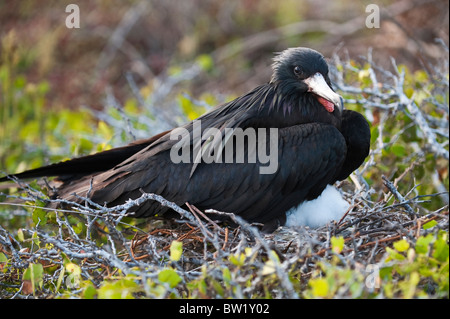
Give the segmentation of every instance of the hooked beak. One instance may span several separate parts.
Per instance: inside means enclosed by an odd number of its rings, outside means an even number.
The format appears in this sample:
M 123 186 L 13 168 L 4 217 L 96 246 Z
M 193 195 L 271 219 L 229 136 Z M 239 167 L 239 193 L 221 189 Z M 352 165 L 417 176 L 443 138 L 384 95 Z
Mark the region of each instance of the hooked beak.
M 321 73 L 315 73 L 314 75 L 304 80 L 304 81 L 308 86 L 308 92 L 313 93 L 318 96 L 318 100 L 325 108 L 330 113 L 334 111 L 336 105 L 342 113 L 343 105 L 341 96 L 336 93 L 329 87 Z

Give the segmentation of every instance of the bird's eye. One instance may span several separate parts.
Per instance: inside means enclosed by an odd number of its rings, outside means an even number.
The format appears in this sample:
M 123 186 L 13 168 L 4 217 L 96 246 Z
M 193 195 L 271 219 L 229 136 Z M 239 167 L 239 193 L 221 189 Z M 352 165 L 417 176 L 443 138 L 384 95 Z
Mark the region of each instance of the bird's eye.
M 302 75 L 302 71 L 300 67 L 299 66 L 295 66 L 294 68 L 294 72 L 296 76 L 300 76 Z

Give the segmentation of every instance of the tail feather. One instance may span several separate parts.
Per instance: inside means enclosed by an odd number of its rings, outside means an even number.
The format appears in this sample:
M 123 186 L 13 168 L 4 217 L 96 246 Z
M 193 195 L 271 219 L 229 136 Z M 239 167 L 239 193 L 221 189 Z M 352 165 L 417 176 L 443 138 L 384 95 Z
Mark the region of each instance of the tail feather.
M 30 170 L 20 173 L 7 176 L 0 178 L 0 183 L 3 182 L 10 181 L 12 177 L 19 179 L 26 179 L 42 177 L 58 176 L 58 179 L 65 182 L 76 180 L 84 176 L 91 174 L 105 171 L 114 167 L 151 144 L 170 131 L 166 131 L 147 139 L 134 142 L 125 146 L 116 148 L 98 153 L 77 158 L 62 162 L 56 163 Z

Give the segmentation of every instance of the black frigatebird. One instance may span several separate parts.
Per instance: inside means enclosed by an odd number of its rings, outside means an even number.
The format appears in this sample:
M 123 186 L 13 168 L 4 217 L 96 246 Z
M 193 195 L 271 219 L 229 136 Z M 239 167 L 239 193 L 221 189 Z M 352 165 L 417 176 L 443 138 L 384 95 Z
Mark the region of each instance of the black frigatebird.
M 313 200 L 319 196 L 327 186 L 346 178 L 361 165 L 369 152 L 370 142 L 370 130 L 367 122 L 362 115 L 354 111 L 343 109 L 342 98 L 333 90 L 328 74 L 328 66 L 323 56 L 317 51 L 307 48 L 298 47 L 288 49 L 276 55 L 272 66 L 273 72 L 270 81 L 231 101 L 223 104 L 182 127 L 125 146 L 27 171 L 14 176 L 20 179 L 47 176 L 57 176 L 62 183 L 57 189 L 55 197 L 79 202 L 81 197 L 85 196 L 102 205 L 113 206 L 141 196 L 143 192 L 158 194 L 183 207 L 187 202 L 201 209 L 210 209 L 237 214 L 248 221 L 262 223 L 265 230 L 271 231 L 286 222 L 286 213 L 304 202 Z M 229 161 L 223 160 L 226 155 L 222 150 L 230 138 L 227 129 L 254 130 L 257 142 L 246 136 L 243 141 L 244 162 L 237 162 L 238 142 L 234 143 Z M 276 165 L 271 173 L 262 173 L 261 168 L 267 165 L 260 160 L 250 161 L 251 147 L 264 146 L 270 151 L 271 144 L 276 146 L 274 161 Z M 130 215 L 137 217 L 161 216 L 170 211 L 168 207 L 161 206 L 158 202 L 150 200 L 130 211 Z M 216 160 L 205 162 L 195 157 L 209 145 L 220 146 L 218 150 L 210 148 L 209 153 L 217 155 Z M 195 123 L 201 123 L 201 134 L 214 127 L 216 136 L 195 138 Z M 183 150 L 190 151 L 188 161 L 174 161 L 172 156 Z M 175 148 L 184 139 L 184 148 Z M 276 135 L 268 135 L 270 129 L 275 129 Z M 265 140 L 259 139 L 262 133 L 268 136 Z M 5 176 L 0 182 L 9 179 Z

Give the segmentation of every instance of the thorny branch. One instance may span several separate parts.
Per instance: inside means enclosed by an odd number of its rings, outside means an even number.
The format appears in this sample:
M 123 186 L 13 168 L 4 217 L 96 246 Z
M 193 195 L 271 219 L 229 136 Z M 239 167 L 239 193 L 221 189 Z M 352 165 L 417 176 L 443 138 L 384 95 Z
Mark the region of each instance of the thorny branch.
M 346 103 L 362 105 L 366 109 L 379 109 L 384 112 L 395 111 L 401 110 L 411 118 L 417 127 L 423 134 L 427 143 L 425 148 L 449 161 L 448 138 L 444 143 L 439 143 L 437 139 L 437 135 L 448 137 L 449 121 L 448 122 L 449 112 L 448 104 L 445 106 L 435 100 L 430 101 L 436 108 L 446 114 L 446 120 L 442 121 L 438 121 L 427 116 L 415 102 L 414 97 L 408 98 L 405 92 L 405 72 L 403 68 L 401 71 L 392 57 L 391 61 L 394 71 L 394 73 L 385 70 L 377 66 L 372 60 L 370 49 L 367 60 L 370 65 L 368 71 L 372 84 L 372 88 L 362 88 L 350 86 L 344 83 L 344 73 L 332 68 L 331 72 L 334 78 L 334 84 L 340 91 L 362 97 L 355 99 L 346 99 Z M 342 65 L 348 70 L 355 72 L 360 72 L 360 70 L 351 65 L 350 61 L 342 61 L 336 53 L 334 59 L 336 65 Z M 444 76 L 436 80 L 440 85 L 440 91 L 446 93 L 449 89 L 449 85 Z M 441 73 L 440 69 L 448 70 L 448 59 L 442 66 L 434 68 L 437 75 Z M 384 78 L 380 83 L 377 77 L 377 73 Z M 448 51 L 448 47 L 444 48 Z

